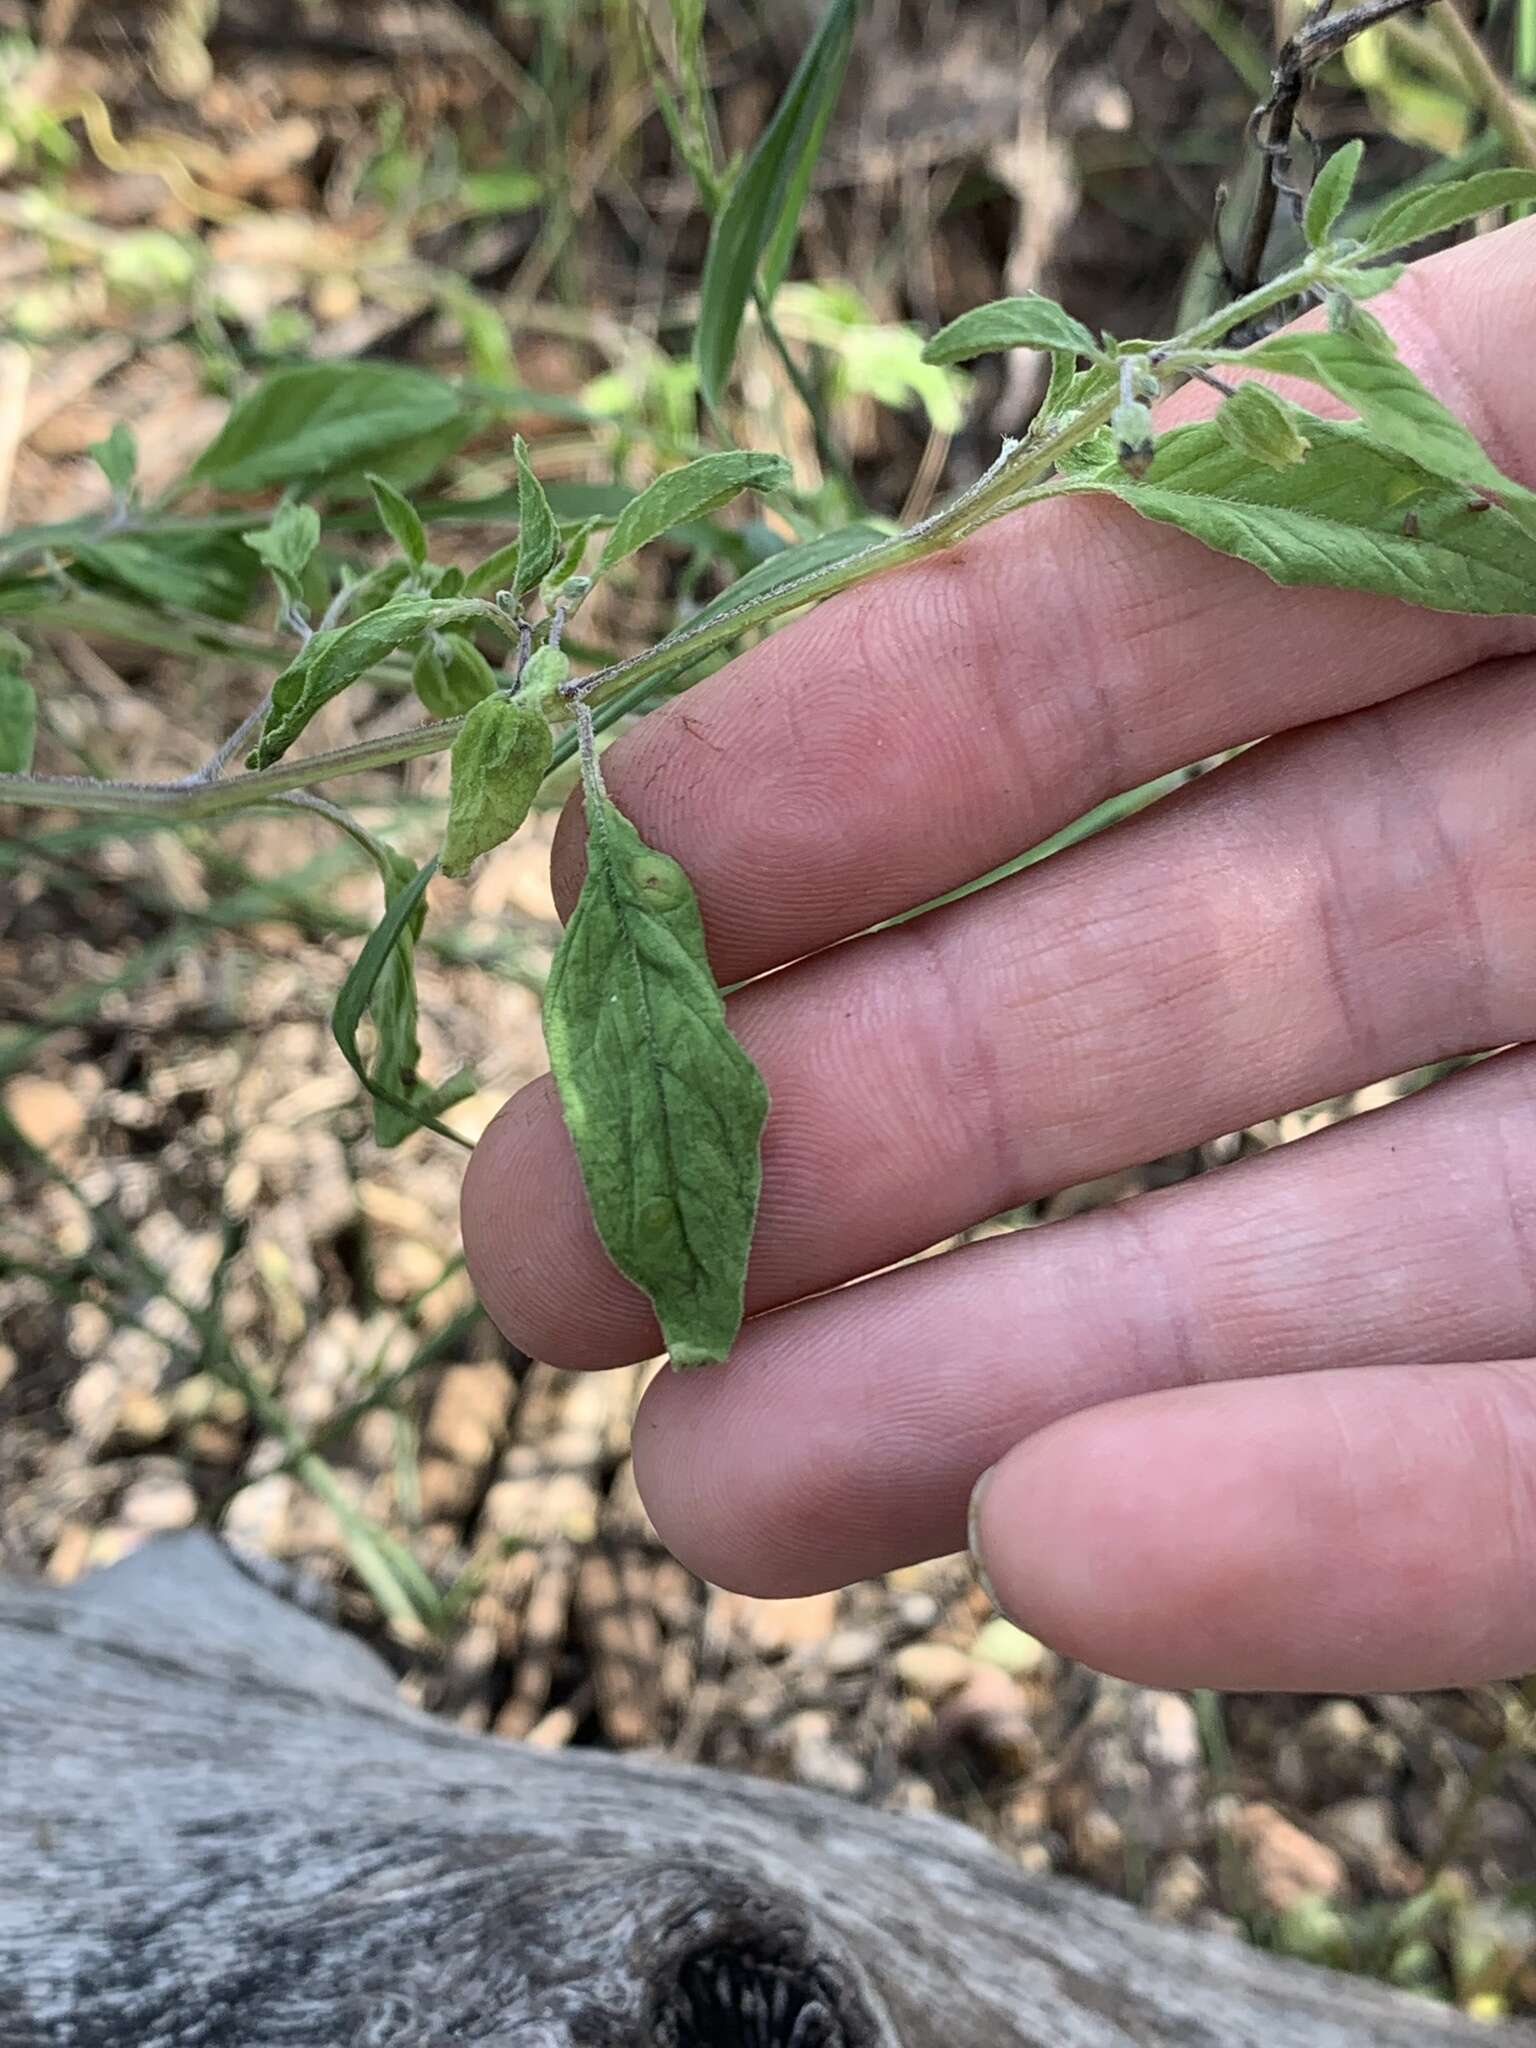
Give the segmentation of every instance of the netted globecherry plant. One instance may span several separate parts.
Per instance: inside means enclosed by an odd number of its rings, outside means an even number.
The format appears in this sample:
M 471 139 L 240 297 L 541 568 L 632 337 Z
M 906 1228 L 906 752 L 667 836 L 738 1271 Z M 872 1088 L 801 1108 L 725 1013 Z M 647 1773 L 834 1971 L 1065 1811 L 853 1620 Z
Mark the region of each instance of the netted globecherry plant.
M 0 803 L 175 824 L 293 806 L 324 814 L 377 864 L 385 909 L 342 985 L 332 1018 L 337 1044 L 373 1098 L 377 1140 L 394 1146 L 422 1127 L 462 1144 L 443 1114 L 476 1086 L 468 1072 L 436 1079 L 421 1074 L 414 964 L 435 873 L 460 875 L 519 830 L 547 777 L 576 756 L 585 798 L 588 874 L 546 982 L 544 1020 L 549 1056 L 600 1236 L 614 1262 L 652 1301 L 674 1366 L 723 1360 L 738 1329 L 758 1196 L 767 1089 L 729 1028 L 690 879 L 674 859 L 645 843 L 605 790 L 597 737 L 711 671 L 733 644 L 795 611 L 952 547 L 990 522 L 1067 495 L 1106 494 L 1290 585 L 1342 586 L 1452 612 L 1525 613 L 1536 603 L 1536 494 L 1502 474 L 1465 425 L 1418 381 L 1367 304 L 1401 275 L 1400 253 L 1469 221 L 1536 202 L 1536 172 L 1511 167 L 1414 188 L 1367 210 L 1352 199 L 1363 145 L 1338 148 L 1302 191 L 1289 144 L 1302 64 L 1276 72 L 1289 114 L 1277 140 L 1274 102 L 1259 111 L 1269 217 L 1277 194 L 1297 216 L 1297 259 L 1181 332 L 1155 342 L 1093 332 L 1044 295 L 1016 296 L 966 312 L 927 344 L 937 366 L 1022 347 L 1049 358 L 1047 391 L 1029 430 L 940 511 L 901 532 L 858 521 L 782 545 L 648 651 L 576 674 L 565 641 L 590 591 L 643 548 L 753 492 L 796 510 L 784 459 L 727 445 L 663 474 L 608 517 L 560 518 L 520 439 L 510 449 L 516 538 L 470 570 L 432 560 L 430 505 L 399 487 L 463 434 L 473 401 L 450 382 L 407 366 L 365 363 L 279 369 L 244 396 L 171 499 L 195 491 L 208 510 L 191 518 L 140 502 L 132 437 L 120 426 L 94 451 L 112 496 L 105 516 L 15 534 L 0 549 L 0 613 L 12 622 L 0 673 Z M 105 570 L 182 617 L 230 550 L 267 578 L 291 655 L 260 705 L 188 777 L 149 785 L 35 775 L 26 623 Z M 744 163 L 725 170 L 711 157 L 696 76 L 675 96 L 658 76 L 661 106 L 714 218 L 693 351 L 703 412 L 723 437 L 723 402 L 744 321 L 781 347 L 771 310 L 848 52 L 858 0 L 833 0 L 767 131 Z M 451 791 L 439 854 L 416 867 L 319 787 L 451 748 Z M 426 722 L 326 753 L 300 750 L 320 708 L 380 669 L 407 673 Z M 328 543 L 333 523 L 354 518 L 363 482 L 394 554 L 362 573 Z M 1210 417 L 1158 431 L 1152 403 L 1191 378 L 1220 389 Z M 1252 372 L 1320 388 L 1353 416 L 1322 418 Z M 680 48 L 696 50 L 703 9 L 678 7 Z M 1312 304 L 1324 313 L 1310 328 L 1273 332 L 1277 318 Z

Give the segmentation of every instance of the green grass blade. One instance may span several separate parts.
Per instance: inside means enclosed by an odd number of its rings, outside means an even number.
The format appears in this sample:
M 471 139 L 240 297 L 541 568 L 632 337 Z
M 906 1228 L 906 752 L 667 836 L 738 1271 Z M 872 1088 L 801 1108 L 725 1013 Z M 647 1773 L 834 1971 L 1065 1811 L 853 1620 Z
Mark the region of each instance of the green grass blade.
M 705 265 L 694 351 L 702 393 L 710 409 L 717 409 L 732 364 L 745 308 L 760 276 L 770 301 L 787 269 L 817 157 L 843 82 L 860 0 L 831 0 L 780 104 L 717 216 Z

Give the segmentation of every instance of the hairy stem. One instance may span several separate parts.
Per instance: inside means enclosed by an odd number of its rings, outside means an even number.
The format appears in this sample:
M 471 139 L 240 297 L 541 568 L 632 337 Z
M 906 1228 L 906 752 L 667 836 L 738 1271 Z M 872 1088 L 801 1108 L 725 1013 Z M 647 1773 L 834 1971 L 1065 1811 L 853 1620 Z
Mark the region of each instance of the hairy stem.
M 988 472 L 943 509 L 909 529 L 793 581 L 775 587 L 737 609 L 678 631 L 647 651 L 580 678 L 564 688 L 568 700 L 592 706 L 598 727 L 645 698 L 663 678 L 674 678 L 752 630 L 890 570 L 905 567 L 957 544 L 987 524 L 1052 489 L 1047 480 L 1062 458 L 1107 422 L 1119 397 L 1113 383 L 1102 396 L 1066 419 L 1011 446 Z M 324 781 L 399 764 L 449 748 L 464 722 L 461 716 L 211 782 L 120 783 L 70 777 L 0 776 L 0 803 L 175 822 L 227 815 Z M 1232 328 L 1304 293 L 1339 264 L 1336 256 L 1314 255 L 1144 355 L 1147 368 L 1168 377 L 1189 372 L 1188 357 L 1218 349 Z M 286 662 L 292 651 L 229 629 L 178 626 L 167 621 L 168 651 L 233 653 Z M 127 607 L 94 604 L 83 611 L 77 599 L 69 605 L 73 625 L 90 623 L 109 633 Z M 514 641 L 517 629 L 486 602 L 484 619 Z M 576 749 L 575 734 L 567 734 L 556 748 L 553 765 L 562 765 Z M 62 608 L 49 611 L 49 623 L 59 623 Z

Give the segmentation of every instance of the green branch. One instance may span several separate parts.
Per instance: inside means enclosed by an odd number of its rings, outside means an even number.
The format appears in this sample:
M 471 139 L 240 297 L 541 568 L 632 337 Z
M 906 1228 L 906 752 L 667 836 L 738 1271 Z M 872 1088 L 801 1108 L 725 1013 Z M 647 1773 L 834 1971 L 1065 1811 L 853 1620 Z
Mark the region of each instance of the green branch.
M 1008 447 L 995 465 L 950 504 L 915 527 L 767 591 L 740 606 L 678 631 L 645 652 L 578 679 L 564 693 L 597 709 L 599 726 L 607 724 L 658 686 L 782 615 L 948 549 L 989 523 L 1043 494 L 1060 460 L 1108 422 L 1119 398 L 1114 389 L 1066 420 Z M 450 748 L 464 721 L 456 717 L 211 782 L 130 783 L 83 778 L 0 775 L 0 803 L 171 822 L 225 816 L 323 782 L 399 764 Z M 1341 263 L 1336 255 L 1315 255 L 1137 359 L 1167 382 L 1203 352 L 1217 349 L 1231 329 L 1309 291 Z M 227 629 L 178 627 L 168 621 L 160 644 L 175 652 L 220 652 L 272 660 L 273 643 Z M 109 631 L 125 607 L 92 602 L 92 622 Z M 554 766 L 562 765 L 576 751 L 574 734 L 566 734 L 555 749 Z M 489 602 L 484 615 L 504 633 L 508 624 Z M 83 622 L 78 598 L 69 604 L 70 623 Z

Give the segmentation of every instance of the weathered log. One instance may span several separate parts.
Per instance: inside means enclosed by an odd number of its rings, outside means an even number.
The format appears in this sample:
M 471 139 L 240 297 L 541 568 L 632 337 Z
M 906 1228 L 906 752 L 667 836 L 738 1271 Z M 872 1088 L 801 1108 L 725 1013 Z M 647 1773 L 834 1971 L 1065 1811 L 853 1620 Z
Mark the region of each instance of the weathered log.
M 957 1823 L 887 1816 L 794 1788 L 592 1752 L 549 1753 L 467 1734 L 403 1707 L 373 1654 L 260 1585 L 210 1537 L 166 1538 L 71 1589 L 0 1588 L 0 2048 L 438 2048 L 471 2043 L 536 2048 L 1108 2048 L 1432 2048 L 1489 2040 L 1487 2031 L 1385 1990 L 1150 1921 L 1079 1886 L 1023 1876 Z

